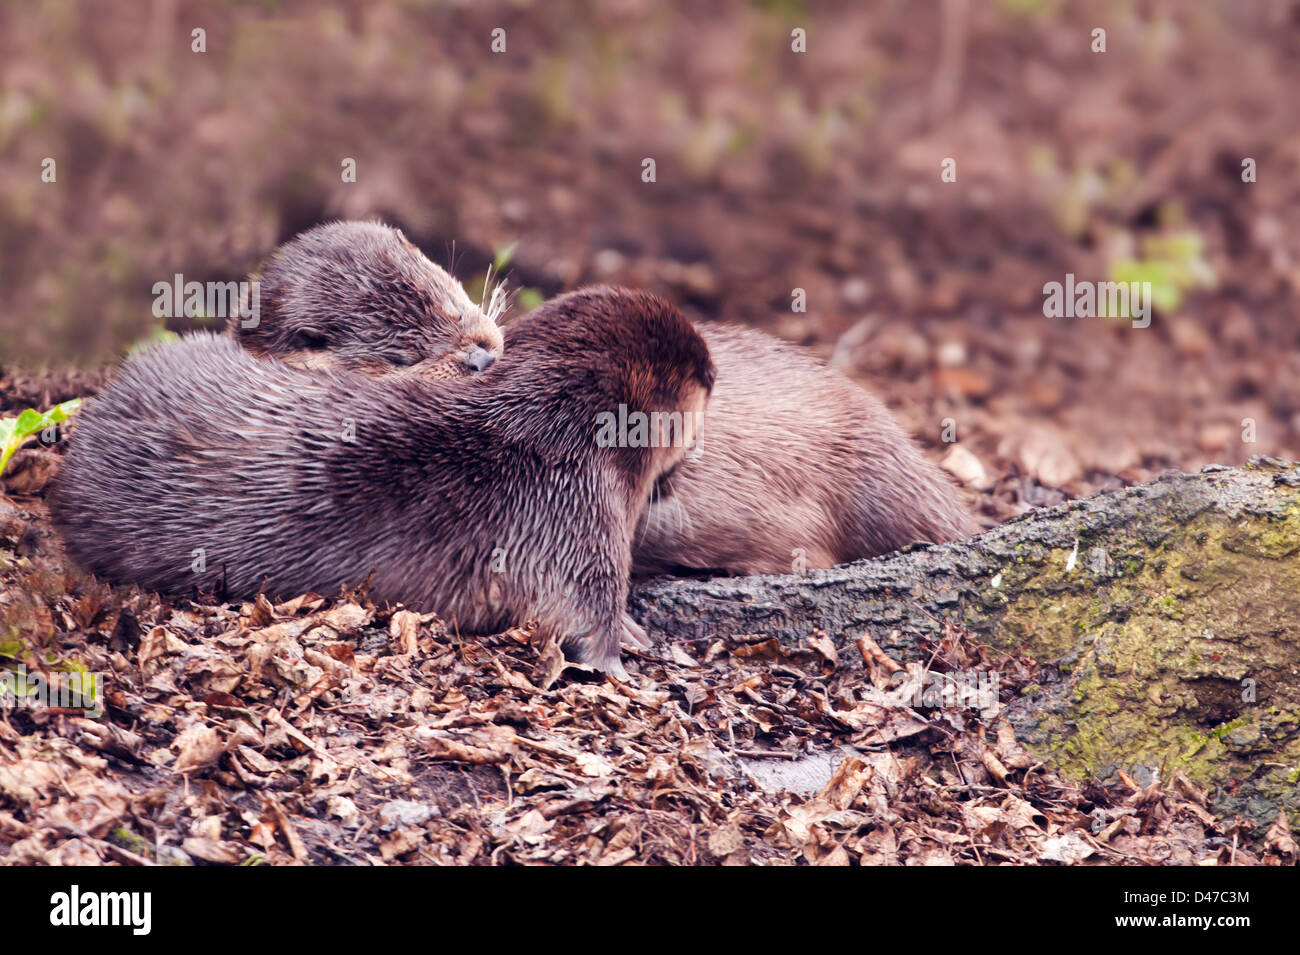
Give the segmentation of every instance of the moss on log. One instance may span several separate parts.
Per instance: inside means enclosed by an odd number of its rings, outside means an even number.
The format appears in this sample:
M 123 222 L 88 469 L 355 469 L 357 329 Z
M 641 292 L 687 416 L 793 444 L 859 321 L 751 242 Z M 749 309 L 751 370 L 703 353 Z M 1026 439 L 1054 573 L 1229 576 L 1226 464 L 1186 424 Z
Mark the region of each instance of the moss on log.
M 1042 679 L 1009 705 L 1007 714 L 1024 746 L 1065 775 L 1108 779 L 1121 768 L 1143 783 L 1179 769 L 1210 790 L 1216 809 L 1270 823 L 1280 807 L 1300 823 L 1300 487 L 1300 465 L 1256 458 L 1242 469 L 1215 468 L 1035 511 L 972 539 L 796 576 L 653 581 L 634 589 L 632 610 L 651 632 L 669 638 L 762 634 L 797 643 L 818 626 L 849 647 L 865 631 L 900 662 L 921 659 L 921 636 L 934 638 L 949 620 L 992 647 L 1027 654 L 1039 664 Z M 857 652 L 840 655 L 847 665 L 862 665 Z

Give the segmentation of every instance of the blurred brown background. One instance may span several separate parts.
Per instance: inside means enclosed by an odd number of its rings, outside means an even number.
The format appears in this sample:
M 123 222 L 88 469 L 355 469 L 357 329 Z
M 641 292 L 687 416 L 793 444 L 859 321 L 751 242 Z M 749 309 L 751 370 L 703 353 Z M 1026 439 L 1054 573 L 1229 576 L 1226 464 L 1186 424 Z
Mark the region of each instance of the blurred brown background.
M 1239 462 L 1255 452 L 1300 457 L 1300 229 L 1300 4 L 1293 2 L 1052 2 L 1048 0 L 928 0 L 816 4 L 730 0 L 672 5 L 642 0 L 481 3 L 353 2 L 330 7 L 268 1 L 218 6 L 160 0 L 130 4 L 61 2 L 0 6 L 0 364 L 8 369 L 103 364 L 155 330 L 152 285 L 179 272 L 197 281 L 240 279 L 282 240 L 324 218 L 378 216 L 399 226 L 472 288 L 496 253 L 516 243 L 507 274 L 526 300 L 599 280 L 645 287 L 674 299 L 696 318 L 748 322 L 812 347 L 883 396 L 939 458 L 941 420 L 952 417 L 968 458 L 953 465 L 974 483 L 986 472 L 985 518 L 1207 462 Z M 1094 281 L 1125 274 L 1154 279 L 1166 303 L 1146 330 L 1116 320 L 1044 318 L 1042 286 L 1069 273 Z M 340 182 L 342 158 L 356 158 L 358 182 Z M 493 28 L 507 30 L 507 53 L 489 52 Z M 793 288 L 807 290 L 807 314 L 790 312 Z M 657 160 L 657 183 L 641 183 L 642 158 Z M 957 160 L 957 183 L 939 181 L 944 157 Z M 57 160 L 57 183 L 40 181 L 43 158 Z M 207 53 L 190 52 L 193 28 L 205 28 Z M 807 53 L 791 52 L 793 28 L 807 30 Z M 1256 160 L 1258 182 L 1242 183 L 1244 158 Z M 1106 29 L 1106 53 L 1090 51 L 1096 27 Z M 1242 442 L 1245 418 L 1255 421 L 1255 443 Z

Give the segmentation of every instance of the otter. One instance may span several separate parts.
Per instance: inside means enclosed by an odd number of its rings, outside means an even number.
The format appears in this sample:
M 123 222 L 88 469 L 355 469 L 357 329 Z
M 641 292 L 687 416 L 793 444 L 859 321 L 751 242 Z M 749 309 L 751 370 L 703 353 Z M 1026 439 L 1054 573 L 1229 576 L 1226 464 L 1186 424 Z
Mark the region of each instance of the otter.
M 718 369 L 702 439 L 680 464 L 658 481 L 656 500 L 648 510 L 634 544 L 634 573 L 724 572 L 734 574 L 772 574 L 800 572 L 882 555 L 911 543 L 939 543 L 974 534 L 979 530 L 948 477 L 924 455 L 876 396 L 817 359 L 763 332 L 729 325 L 702 324 L 697 327 Z
M 634 544 L 634 572 L 765 574 L 798 572 L 881 555 L 912 543 L 939 543 L 974 534 L 978 528 L 947 475 L 927 459 L 875 395 L 796 347 L 756 330 L 705 322 L 697 327 L 712 355 L 718 375 L 701 444 L 658 487 Z M 422 302 L 448 295 L 446 273 L 410 272 L 394 280 L 389 272 L 369 270 L 376 256 L 396 261 L 396 254 L 355 257 L 342 245 L 329 250 L 315 245 L 310 253 L 354 270 L 353 283 L 373 289 L 407 326 L 427 312 Z M 346 303 L 330 301 L 328 288 L 307 301 L 301 286 L 282 284 L 263 288 L 263 309 L 282 316 L 311 316 L 314 308 L 339 313 Z M 340 357 L 364 353 L 368 343 L 385 338 L 385 312 L 354 312 L 362 319 L 341 326 L 332 348 Z M 427 339 L 416 336 L 372 356 L 362 369 L 377 376 L 398 372 L 427 358 Z M 285 271 L 307 272 L 311 265 L 295 261 L 303 252 L 291 243 L 279 257 Z M 317 236 L 325 244 L 340 234 L 323 232 Z M 512 325 L 506 325 L 505 348 L 509 351 Z M 378 233 L 376 241 L 397 241 Z
M 485 280 L 485 304 L 475 305 L 451 275 L 431 261 L 397 229 L 376 222 L 344 221 L 321 224 L 302 233 L 275 250 L 254 276 L 259 287 L 256 301 L 249 294 L 227 328 L 249 351 L 304 368 L 338 366 L 378 375 L 419 363 L 421 376 L 451 378 L 483 371 L 500 357 L 503 341 L 498 323 L 506 303 L 504 289 Z
M 109 386 L 86 406 L 50 498 L 51 512 L 74 560 L 102 578 L 171 593 L 222 589 L 230 596 L 289 595 L 369 580 L 371 599 L 437 612 L 466 633 L 489 633 L 534 618 L 540 637 L 555 637 L 569 658 L 620 675 L 619 637 L 639 641 L 641 633 L 625 614 L 632 540 L 656 481 L 686 453 L 682 442 L 662 439 L 605 448 L 596 441 L 599 418 L 624 406 L 648 414 L 695 416 L 703 410 L 715 373 L 703 340 L 676 308 L 648 293 L 597 287 L 556 298 L 510 326 L 510 347 L 501 361 L 477 375 L 442 381 L 412 376 L 376 378 L 339 368 L 309 371 L 248 353 L 230 338 L 205 334 L 153 347 L 130 359 Z

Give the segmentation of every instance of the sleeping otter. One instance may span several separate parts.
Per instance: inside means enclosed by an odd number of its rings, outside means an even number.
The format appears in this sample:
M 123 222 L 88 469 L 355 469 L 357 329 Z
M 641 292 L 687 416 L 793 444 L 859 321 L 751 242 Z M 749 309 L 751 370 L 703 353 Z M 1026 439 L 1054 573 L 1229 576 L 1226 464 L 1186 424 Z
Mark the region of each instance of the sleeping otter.
M 423 376 L 455 377 L 485 370 L 501 355 L 502 335 L 497 323 L 505 307 L 505 294 L 499 286 L 487 296 L 486 307 L 473 303 L 457 280 L 422 254 L 399 230 L 374 222 L 345 221 L 322 224 L 304 232 L 278 248 L 259 269 L 258 315 L 249 318 L 250 302 L 228 323 L 229 330 L 252 352 L 308 368 L 338 365 L 358 371 L 381 374 L 420 362 Z
M 74 559 L 99 576 L 170 593 L 223 586 L 234 596 L 328 591 L 371 575 L 372 598 L 438 612 L 465 632 L 490 633 L 531 618 L 574 659 L 619 674 L 619 639 L 640 636 L 625 614 L 632 539 L 657 479 L 677 464 L 686 449 L 664 440 L 607 446 L 596 441 L 598 421 L 625 408 L 651 415 L 701 412 L 715 375 L 704 341 L 676 308 L 647 293 L 597 287 L 556 298 L 511 326 L 508 357 L 478 375 L 442 381 L 412 376 L 367 377 L 342 369 L 307 371 L 250 355 L 230 339 L 204 334 L 135 355 L 85 409 L 50 498 L 51 511 Z
M 946 474 L 928 460 L 875 396 L 798 348 L 755 330 L 703 323 L 699 328 L 718 370 L 718 382 L 710 400 L 707 430 L 699 447 L 663 482 L 634 541 L 635 572 L 711 571 L 737 574 L 786 573 L 876 556 L 915 542 L 945 542 L 979 530 Z M 440 326 L 428 325 L 429 334 L 391 343 L 381 351 L 367 352 L 367 343 L 385 339 L 388 315 L 401 312 L 400 328 L 421 323 L 428 301 L 450 295 L 451 276 L 420 269 L 394 275 L 370 268 L 376 257 L 398 263 L 397 249 L 354 255 L 343 243 L 345 232 L 313 230 L 317 241 L 310 245 L 289 244 L 276 257 L 285 271 L 311 275 L 317 267 L 301 258 L 318 255 L 353 273 L 351 282 L 373 290 L 387 308 L 358 312 L 323 289 L 308 297 L 300 284 L 283 283 L 262 287 L 263 310 L 281 317 L 281 338 L 261 344 L 272 356 L 286 353 L 277 343 L 297 336 L 296 326 L 321 310 L 354 315 L 317 354 L 323 363 L 333 354 L 353 366 L 365 355 L 364 371 L 388 374 L 432 355 L 427 342 Z M 397 243 L 395 236 L 376 232 L 374 242 Z
M 947 476 L 925 456 L 878 399 L 857 384 L 798 349 L 757 330 L 706 323 L 698 326 L 719 372 L 709 404 L 706 429 L 698 448 L 658 484 L 661 493 L 648 511 L 634 543 L 634 571 L 641 573 L 710 570 L 738 574 L 771 574 L 821 568 L 887 553 L 912 542 L 946 542 L 978 531 Z

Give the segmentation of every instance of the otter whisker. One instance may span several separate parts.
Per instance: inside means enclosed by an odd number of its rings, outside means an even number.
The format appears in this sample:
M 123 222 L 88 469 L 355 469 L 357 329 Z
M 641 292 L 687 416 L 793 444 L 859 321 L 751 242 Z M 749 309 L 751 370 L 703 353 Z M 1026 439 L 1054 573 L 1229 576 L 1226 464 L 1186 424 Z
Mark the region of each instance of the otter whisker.
M 640 546 L 643 542 L 648 531 L 648 527 L 651 518 L 650 513 L 658 502 L 659 494 L 658 482 L 657 481 L 651 485 L 651 496 L 648 507 L 640 522 L 640 526 L 633 544 Z
M 674 508 L 678 516 L 678 534 L 680 539 L 689 540 L 695 537 L 695 531 L 692 523 L 690 511 L 680 499 L 674 502 Z
M 489 321 L 499 325 L 507 310 L 509 303 L 507 292 L 507 284 L 506 280 L 501 280 L 493 289 L 486 308 L 485 313 Z
M 507 293 L 508 282 L 498 276 L 497 282 L 493 284 L 494 263 L 490 263 L 485 274 L 479 308 L 490 322 L 499 325 L 509 305 Z
M 484 277 L 480 301 L 479 305 L 480 311 L 486 313 L 487 304 L 492 281 L 493 263 L 489 263 Z

